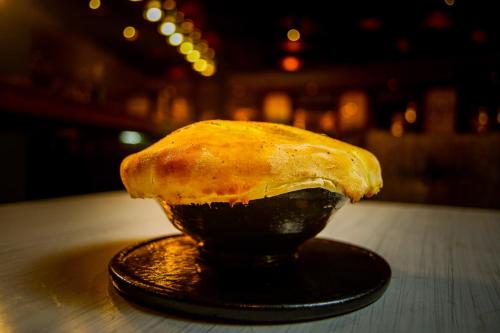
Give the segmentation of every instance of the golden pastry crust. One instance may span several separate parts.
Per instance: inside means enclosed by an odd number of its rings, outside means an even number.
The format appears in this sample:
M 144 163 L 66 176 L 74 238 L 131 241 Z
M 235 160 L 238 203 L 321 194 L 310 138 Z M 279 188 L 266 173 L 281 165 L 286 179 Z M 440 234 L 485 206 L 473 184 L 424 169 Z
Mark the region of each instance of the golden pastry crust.
M 197 204 L 217 202 L 246 203 L 251 200 L 274 196 L 292 191 L 309 188 L 322 188 L 345 195 L 354 202 L 377 193 L 382 186 L 381 169 L 378 161 L 374 155 L 364 149 L 315 133 L 286 125 L 256 122 L 213 120 L 194 123 L 173 132 L 144 150 L 126 157 L 122 162 L 120 172 L 123 183 L 132 197 L 143 197 L 157 198 L 169 204 Z

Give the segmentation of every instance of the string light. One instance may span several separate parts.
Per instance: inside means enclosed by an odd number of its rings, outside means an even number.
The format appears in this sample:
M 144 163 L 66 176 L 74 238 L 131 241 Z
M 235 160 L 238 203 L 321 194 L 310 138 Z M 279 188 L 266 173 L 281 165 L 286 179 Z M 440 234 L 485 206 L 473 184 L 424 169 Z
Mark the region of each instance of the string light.
M 197 50 L 192 50 L 188 55 L 187 53 L 186 59 L 190 62 L 194 63 L 195 62 L 199 59 L 201 55 L 199 51 Z
M 176 32 L 176 26 L 174 23 L 170 22 L 163 22 L 160 26 L 160 33 L 166 36 L 169 36 Z
M 212 76 L 214 75 L 216 71 L 216 67 L 215 64 L 211 63 L 207 63 L 207 65 L 204 71 L 201 72 L 202 75 L 208 77 Z
M 179 33 L 174 33 L 168 38 L 168 42 L 173 46 L 177 46 L 181 44 L 183 40 L 183 35 Z
M 193 64 L 193 68 L 197 71 L 199 72 L 203 72 L 207 67 L 207 61 L 203 59 L 199 59 Z
M 161 9 L 152 7 L 146 10 L 145 16 L 147 20 L 152 22 L 156 22 L 160 20 L 162 16 L 162 12 Z
M 166 0 L 163 5 L 164 9 L 169 10 L 174 10 L 176 7 L 176 2 L 173 0 Z
M 187 55 L 192 52 L 194 47 L 192 43 L 187 41 L 185 41 L 180 45 L 179 50 L 181 54 Z
M 192 20 L 184 19 L 184 13 L 176 9 L 177 5 L 175 0 L 166 0 L 162 1 L 156 0 L 151 0 L 146 3 L 143 13 L 143 18 L 151 22 L 157 22 L 162 21 L 158 27 L 158 32 L 167 37 L 167 42 L 173 46 L 178 46 L 178 51 L 185 56 L 187 61 L 191 63 L 194 70 L 207 77 L 215 75 L 217 68 L 214 62 L 215 52 L 209 45 L 207 41 L 202 40 L 202 34 L 200 30 L 196 28 Z M 122 37 L 129 41 L 135 41 L 139 36 L 137 29 L 132 26 L 125 26 L 122 31 Z M 88 5 L 90 9 L 95 10 L 101 7 L 101 0 L 89 0 Z M 300 33 L 295 29 L 289 30 L 289 38 L 297 40 L 300 38 Z M 142 2 L 142 0 L 128 0 L 131 2 Z M 300 61 L 296 59 L 298 62 L 298 67 L 300 67 Z
M 137 39 L 138 35 L 137 30 L 132 26 L 128 26 L 124 28 L 122 32 L 124 38 L 130 41 L 133 41 Z
M 206 41 L 202 40 L 199 44 L 198 47 L 201 53 L 204 53 L 208 50 L 209 46 L 208 48 L 208 43 Z
M 210 59 L 213 59 L 215 55 L 215 51 L 212 49 L 210 48 L 209 47 L 205 53 L 206 57 Z
M 290 29 L 287 33 L 287 37 L 290 41 L 294 42 L 299 40 L 301 35 L 300 36 L 300 32 L 296 29 Z
M 88 6 L 89 4 L 89 8 L 94 10 L 98 9 L 101 5 L 101 1 L 99 0 L 90 0 Z
M 161 3 L 158 1 L 154 0 L 147 3 L 146 7 L 146 11 L 145 9 L 144 15 L 145 19 L 146 19 L 151 22 L 155 22 L 160 21 L 163 15 L 163 11 L 161 9 Z
M 192 21 L 188 20 L 185 20 L 181 25 L 182 31 L 187 34 L 191 33 L 194 29 L 194 25 Z

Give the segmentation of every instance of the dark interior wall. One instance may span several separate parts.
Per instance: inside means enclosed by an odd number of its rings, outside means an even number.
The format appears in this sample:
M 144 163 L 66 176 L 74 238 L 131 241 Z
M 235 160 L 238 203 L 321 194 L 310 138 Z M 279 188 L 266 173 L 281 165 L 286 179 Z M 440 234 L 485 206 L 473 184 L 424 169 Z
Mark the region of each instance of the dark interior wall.
M 4 116 L 0 128 L 0 156 L 2 156 L 0 184 L 0 202 L 7 202 L 113 190 L 123 189 L 119 175 L 119 166 L 122 159 L 126 156 L 145 147 L 149 142 L 147 136 L 142 143 L 135 145 L 125 144 L 119 141 L 120 130 L 115 129 L 78 126 L 58 121 L 22 116 Z
M 23 132 L 7 129 L 5 130 L 0 130 L 0 153 L 1 159 L 0 196 L 0 202 L 23 200 L 27 195 L 27 175 L 26 171 L 27 165 L 28 143 L 28 139 Z
M 367 148 L 377 156 L 382 166 L 384 182 L 384 187 L 376 199 L 408 202 L 493 208 L 500 209 L 500 201 L 498 197 L 498 190 L 500 183 L 500 133 L 492 133 L 484 135 L 466 134 L 408 134 L 400 138 L 396 138 L 384 131 L 369 131 L 366 140 Z

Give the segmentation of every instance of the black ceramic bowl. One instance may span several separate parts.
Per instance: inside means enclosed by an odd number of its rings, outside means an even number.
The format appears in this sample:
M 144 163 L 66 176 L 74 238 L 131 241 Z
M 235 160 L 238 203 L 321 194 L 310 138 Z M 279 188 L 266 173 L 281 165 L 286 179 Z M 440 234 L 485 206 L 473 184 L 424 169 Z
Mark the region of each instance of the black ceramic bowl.
M 246 204 L 213 203 L 209 204 L 171 205 L 163 204 L 168 217 L 175 227 L 195 240 L 198 244 L 199 258 L 212 263 L 252 267 L 259 266 L 272 266 L 293 262 L 297 257 L 297 251 L 302 243 L 318 234 L 325 226 L 330 218 L 346 201 L 346 197 L 338 193 L 316 188 L 300 190 L 262 199 L 253 200 Z

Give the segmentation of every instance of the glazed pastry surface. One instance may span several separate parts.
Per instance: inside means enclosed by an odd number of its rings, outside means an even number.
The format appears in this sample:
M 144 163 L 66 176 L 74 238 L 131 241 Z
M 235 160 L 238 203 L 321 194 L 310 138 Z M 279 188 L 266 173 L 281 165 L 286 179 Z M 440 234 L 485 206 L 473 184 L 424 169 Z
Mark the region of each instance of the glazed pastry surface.
M 126 157 L 122 162 L 120 172 L 123 183 L 132 197 L 156 198 L 168 204 L 199 204 L 216 202 L 245 203 L 251 200 L 274 196 L 293 191 L 310 188 L 322 188 L 345 195 L 355 202 L 364 197 L 369 197 L 377 193 L 382 186 L 381 168 L 375 156 L 366 150 L 326 136 L 290 126 L 270 123 L 215 120 L 194 123 L 173 132 L 144 150 Z

